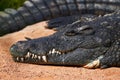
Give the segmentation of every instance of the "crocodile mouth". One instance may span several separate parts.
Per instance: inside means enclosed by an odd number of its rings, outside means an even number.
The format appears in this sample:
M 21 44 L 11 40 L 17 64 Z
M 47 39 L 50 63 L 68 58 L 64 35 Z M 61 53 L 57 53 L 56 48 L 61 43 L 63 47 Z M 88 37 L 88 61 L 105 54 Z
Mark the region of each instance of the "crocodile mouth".
M 11 53 L 13 56 L 14 61 L 16 61 L 16 62 L 23 62 L 24 63 L 25 62 L 25 63 L 39 63 L 40 62 L 41 65 L 41 62 L 45 63 L 44 62 L 47 63 L 48 62 L 48 56 L 50 60 L 50 57 L 52 57 L 52 58 L 54 57 L 56 58 L 64 55 L 65 56 L 65 54 L 68 54 L 69 52 L 73 50 L 67 51 L 66 52 L 60 51 L 53 48 L 53 49 L 50 50 L 46 53 L 40 55 L 41 54 L 34 53 L 29 51 L 22 54 L 22 53 L 19 52 L 19 54 L 21 54 L 21 55 L 14 56 L 14 54 L 18 53 L 18 52 L 16 52 L 16 50 L 15 49 L 12 49 L 13 47 L 11 47 L 10 51 L 11 51 Z M 14 45 L 15 46 L 15 45 Z M 22 56 L 21 55 L 22 55 Z
M 35 54 L 31 52 L 27 52 L 24 56 L 15 56 L 17 57 L 13 56 L 13 57 L 15 61 L 20 62 L 30 62 L 28 61 L 32 60 L 36 62 L 40 61 L 47 62 L 48 61 L 47 58 L 49 55 L 57 55 L 58 56 L 66 54 L 60 51 L 58 51 L 54 49 L 53 49 L 51 50 L 45 55 L 41 55 Z
M 96 68 L 100 66 L 100 61 L 104 56 L 103 54 L 99 55 L 94 54 L 95 55 L 93 55 L 93 53 L 90 55 L 90 53 L 87 53 L 86 55 L 86 51 L 84 54 L 84 51 L 88 50 L 87 51 L 90 49 L 77 48 L 73 50 L 66 52 L 62 52 L 57 50 L 53 48 L 54 49 L 49 50 L 46 54 L 41 54 L 43 55 L 33 53 L 29 51 L 25 54 L 23 55 L 25 56 L 13 56 L 14 61 L 18 62 L 34 64 L 39 64 L 37 65 L 41 64 L 54 65 L 52 64 L 56 65 L 71 66 L 79 66 L 83 67 L 82 66 L 86 68 Z M 94 56 L 97 56 L 95 57 L 93 58 L 93 56 Z M 105 50 L 104 53 L 106 52 Z M 12 50 L 11 52 L 13 52 Z M 89 56 L 87 55 L 89 54 Z M 77 65 L 76 63 L 77 61 Z M 79 52 L 80 51 L 82 52 Z

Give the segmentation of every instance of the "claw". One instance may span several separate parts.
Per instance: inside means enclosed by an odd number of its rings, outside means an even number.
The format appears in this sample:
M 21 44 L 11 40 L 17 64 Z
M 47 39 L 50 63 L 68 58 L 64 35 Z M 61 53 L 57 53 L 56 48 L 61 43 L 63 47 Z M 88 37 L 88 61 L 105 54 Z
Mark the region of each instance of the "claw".
M 100 67 L 100 61 L 103 57 L 103 55 L 99 56 L 98 58 L 84 66 L 83 67 L 91 69 L 92 68 L 96 68 Z
M 100 60 L 96 60 L 92 62 L 87 64 L 88 65 L 82 66 L 85 68 L 91 68 L 89 69 L 94 68 L 100 67 L 99 66 L 100 64 Z

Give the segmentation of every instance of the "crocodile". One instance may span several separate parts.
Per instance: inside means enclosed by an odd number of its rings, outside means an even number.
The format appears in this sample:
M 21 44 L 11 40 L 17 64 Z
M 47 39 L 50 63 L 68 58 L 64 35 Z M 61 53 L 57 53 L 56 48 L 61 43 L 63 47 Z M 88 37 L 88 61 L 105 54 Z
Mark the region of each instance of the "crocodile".
M 116 67 L 120 67 L 120 11 L 118 11 L 113 13 L 102 16 L 104 17 L 99 17 L 95 19 L 90 21 L 86 21 L 81 23 L 81 21 L 77 21 L 67 25 L 66 27 L 62 28 L 58 31 L 52 35 L 45 37 L 38 38 L 34 39 L 26 38 L 28 40 L 20 41 L 19 41 L 11 46 L 10 50 L 14 61 L 19 62 L 26 63 L 41 64 L 54 65 L 73 66 L 79 66 L 87 68 L 99 68 Z
M 34 63 L 39 64 L 45 64 L 66 65 L 70 65 L 83 66 L 89 68 L 95 68 L 99 67 L 103 68 L 113 66 L 120 66 L 119 55 L 119 36 L 115 37 L 112 36 L 116 36 L 114 32 L 114 30 L 118 36 L 119 34 L 119 27 L 112 27 L 117 29 L 110 30 L 109 29 L 104 27 L 96 29 L 95 27 L 90 28 L 92 27 L 85 26 L 83 25 L 85 24 L 95 26 L 102 26 L 98 23 L 103 21 L 105 22 L 101 23 L 102 24 L 106 26 L 110 25 L 110 29 L 111 29 L 111 25 L 115 26 L 120 24 L 114 24 L 114 20 L 119 23 L 118 19 L 119 15 L 119 14 L 113 14 L 113 13 L 113 12 L 118 11 L 120 10 L 120 1 L 118 0 L 28 0 L 24 2 L 23 6 L 19 7 L 17 10 L 9 8 L 4 10 L 3 12 L 0 12 L 0 34 L 1 36 L 6 34 L 9 33 L 17 31 L 25 27 L 25 26 L 33 24 L 41 21 L 48 20 L 48 28 L 53 28 L 58 26 L 62 27 L 58 32 L 54 34 L 54 37 L 45 37 L 38 39 L 33 39 L 27 38 L 28 41 L 20 41 L 15 44 L 10 48 L 11 54 L 12 55 L 14 60 L 18 62 Z M 95 30 L 96 30 L 100 33 L 101 31 L 101 35 L 100 34 L 96 34 L 96 36 L 100 36 L 103 38 L 102 39 L 96 38 L 95 39 L 97 39 L 95 43 L 94 42 L 94 38 L 93 41 L 89 36 L 83 36 L 87 38 L 84 40 L 86 44 L 81 44 L 82 48 L 78 49 L 76 49 L 76 47 L 75 43 L 70 43 L 68 39 L 69 44 L 66 44 L 65 41 L 55 42 L 53 42 L 57 39 L 60 39 L 61 36 L 66 37 L 66 35 L 72 37 L 77 34 L 82 34 L 85 33 L 85 35 L 87 35 L 92 34 L 96 32 Z M 92 14 L 92 16 L 96 16 L 92 19 L 88 20 L 83 21 L 79 20 L 84 14 Z M 112 20 L 113 21 L 107 21 L 111 23 L 110 24 L 106 23 L 105 20 L 109 19 L 109 17 L 105 17 L 104 15 L 109 14 L 107 13 L 111 13 L 114 15 L 111 16 Z M 55 57 L 56 54 L 51 55 L 47 54 L 48 49 L 53 49 L 48 52 L 51 53 L 59 53 L 56 55 L 62 54 L 61 56 L 57 56 Z M 70 29 L 70 30 L 73 29 L 65 35 L 60 34 L 61 32 L 65 32 Z M 78 31 L 79 29 L 83 29 L 84 30 L 80 33 Z M 114 53 L 108 53 L 111 51 L 115 51 L 115 55 L 112 54 Z M 78 26 L 77 25 L 81 26 L 82 24 L 83 26 L 77 30 Z M 107 32 L 105 34 L 107 35 L 102 35 L 103 31 Z M 109 40 L 107 41 L 101 41 L 103 39 L 107 39 Z M 112 31 L 113 34 L 109 34 L 110 32 L 108 31 Z M 89 44 L 86 40 L 90 40 Z M 103 16 L 104 17 L 98 17 L 99 15 Z M 74 26 L 73 28 L 67 26 Z M 54 49 L 56 48 L 60 48 L 58 50 Z M 108 45 L 107 42 L 111 42 Z M 59 46 L 54 44 L 58 44 L 59 42 Z M 27 61 L 25 57 L 25 56 L 27 56 Z M 29 48 L 30 51 L 28 51 L 28 46 Z M 63 17 L 62 19 L 58 17 Z M 91 53 L 87 54 L 89 53 L 87 52 L 93 52 Z M 40 44 L 41 45 L 36 45 L 36 44 Z M 98 54 L 99 55 L 94 55 L 94 54 Z M 117 17 L 113 16 L 116 15 Z M 59 37 L 56 36 L 59 35 Z M 71 37 L 70 40 L 72 40 Z M 100 40 L 101 43 L 99 43 Z M 67 18 L 65 17 L 68 16 Z M 54 43 L 52 44 L 49 43 Z M 102 54 L 104 53 L 105 55 Z M 49 61 L 50 58 L 50 63 Z
M 2 36 L 9 33 L 17 31 L 22 29 L 28 25 L 30 25 L 41 21 L 53 19 L 55 18 L 68 16 L 77 15 L 78 17 L 79 18 L 73 17 L 68 20 L 73 20 L 68 22 L 65 21 L 64 24 L 72 23 L 73 22 L 77 19 L 77 21 L 82 14 L 87 14 L 102 15 L 113 12 L 120 9 L 120 1 L 118 0 L 26 0 L 23 5 L 16 10 L 17 9 L 8 8 L 3 11 L 0 11 L 0 36 Z

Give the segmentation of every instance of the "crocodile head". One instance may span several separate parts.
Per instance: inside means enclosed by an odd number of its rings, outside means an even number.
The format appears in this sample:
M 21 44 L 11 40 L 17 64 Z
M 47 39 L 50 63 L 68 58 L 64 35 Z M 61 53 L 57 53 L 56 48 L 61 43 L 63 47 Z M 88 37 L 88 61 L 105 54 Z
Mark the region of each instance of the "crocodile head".
M 102 17 L 99 18 L 95 20 L 86 22 L 84 23 L 79 22 L 75 22 L 72 24 L 70 24 L 60 30 L 52 35 L 35 39 L 29 39 L 26 41 L 19 41 L 11 46 L 10 50 L 11 52 L 11 54 L 14 60 L 18 62 L 30 63 L 41 64 L 46 64 L 63 65 L 82 66 L 89 68 L 93 68 L 100 67 L 100 60 L 104 58 L 105 54 L 109 52 L 110 49 L 119 38 L 120 34 L 120 25 L 119 20 L 120 22 L 119 14 L 115 15 L 109 15 Z

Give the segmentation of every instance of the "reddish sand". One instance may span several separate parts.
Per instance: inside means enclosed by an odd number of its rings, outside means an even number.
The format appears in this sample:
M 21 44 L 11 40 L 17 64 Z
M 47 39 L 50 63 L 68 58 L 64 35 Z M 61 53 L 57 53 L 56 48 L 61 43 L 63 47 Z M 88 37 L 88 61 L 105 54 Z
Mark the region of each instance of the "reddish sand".
M 55 32 L 52 30 L 45 29 L 43 26 L 46 26 L 45 22 L 42 22 L 28 27 L 18 32 L 13 33 L 8 35 L 6 35 L 2 37 L 0 37 L 0 80 L 120 80 L 120 68 L 111 68 L 100 70 L 102 69 L 87 69 L 79 67 L 71 67 L 57 66 L 53 66 L 37 65 L 29 64 L 17 63 L 13 61 L 9 52 L 9 47 L 14 43 L 19 40 L 24 40 L 24 37 L 37 38 L 37 37 L 46 36 L 51 34 Z

